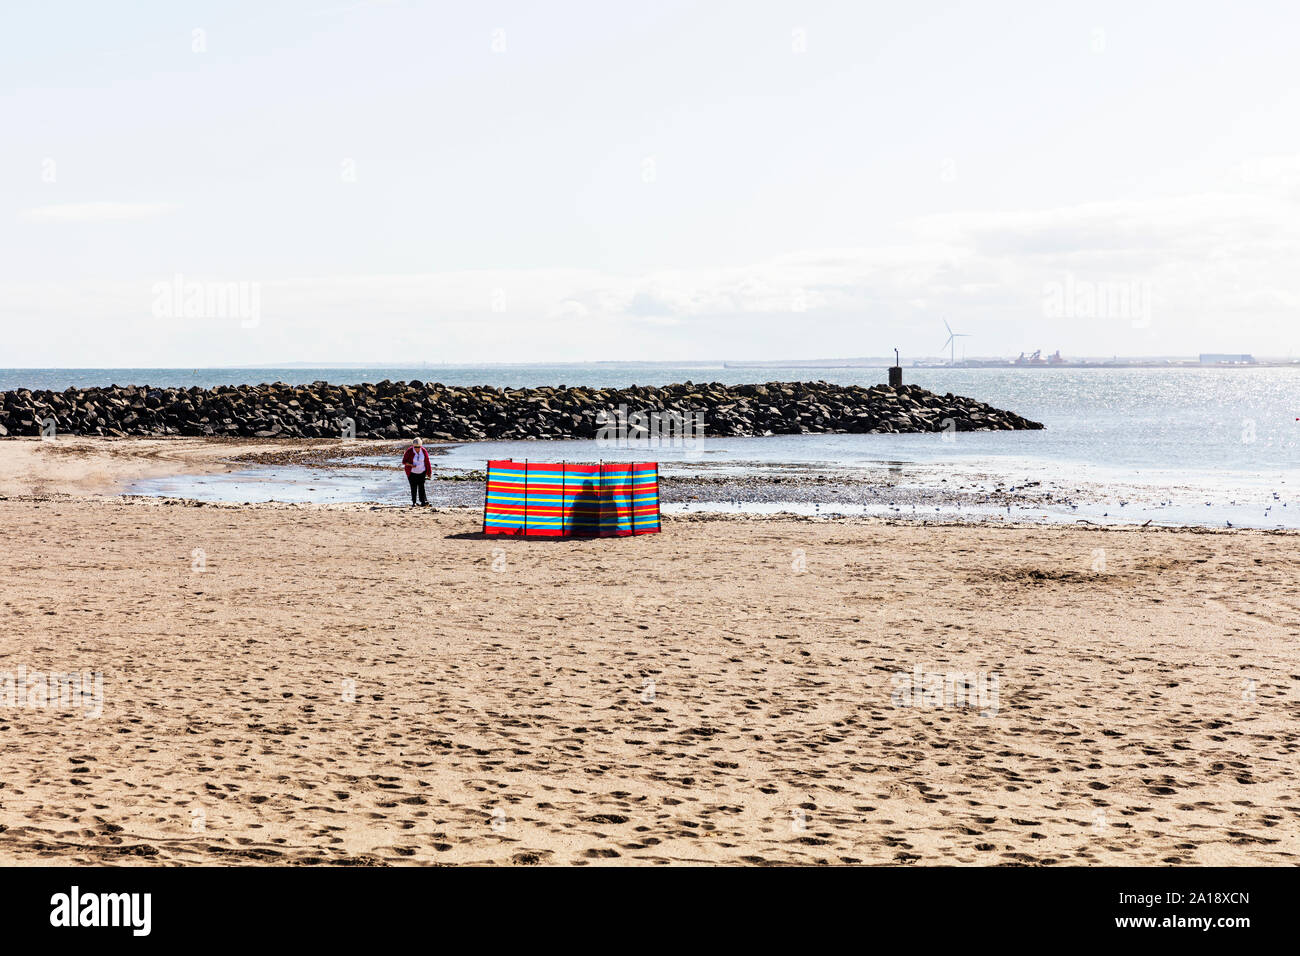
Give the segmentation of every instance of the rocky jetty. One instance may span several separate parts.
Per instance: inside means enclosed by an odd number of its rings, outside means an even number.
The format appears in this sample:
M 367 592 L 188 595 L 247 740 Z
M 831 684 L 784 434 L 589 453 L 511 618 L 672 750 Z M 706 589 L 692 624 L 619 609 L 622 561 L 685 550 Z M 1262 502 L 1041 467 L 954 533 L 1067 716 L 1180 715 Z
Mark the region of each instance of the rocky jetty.
M 0 393 L 0 437 L 57 434 L 109 436 L 196 436 L 258 438 L 399 438 L 418 435 L 435 440 L 592 438 L 619 414 L 678 412 L 704 424 L 704 436 L 753 436 L 822 433 L 899 433 L 1043 428 L 1041 424 L 968 398 L 933 393 L 916 386 L 842 386 L 819 381 L 734 385 L 684 383 L 660 387 L 636 386 L 619 389 L 558 386 L 529 389 L 448 386 L 418 381 L 335 386 L 319 380 L 309 385 L 264 384 L 185 389 L 136 386 L 39 391 L 21 389 Z

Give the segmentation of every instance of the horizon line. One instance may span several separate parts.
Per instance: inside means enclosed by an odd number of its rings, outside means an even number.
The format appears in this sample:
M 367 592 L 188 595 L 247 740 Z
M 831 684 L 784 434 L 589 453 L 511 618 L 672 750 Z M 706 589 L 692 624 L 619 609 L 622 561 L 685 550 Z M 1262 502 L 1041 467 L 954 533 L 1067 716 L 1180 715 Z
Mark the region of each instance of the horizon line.
M 624 360 L 601 360 L 533 362 L 368 362 L 294 361 L 268 364 L 254 363 L 211 365 L 181 364 L 177 365 L 101 366 L 31 366 L 17 365 L 0 367 L 12 371 L 51 370 L 70 371 L 97 370 L 178 370 L 186 368 L 217 371 L 238 370 L 307 369 L 385 369 L 496 368 L 539 368 L 559 366 L 573 366 L 756 367 L 788 368 L 825 367 L 891 367 L 894 361 L 887 356 L 861 356 L 857 357 L 779 360 L 773 359 L 657 360 L 632 361 Z M 1282 356 L 1214 352 L 1191 354 L 1126 355 L 1082 355 L 1064 359 L 1065 365 L 1102 362 L 1117 363 L 1185 361 L 1198 364 L 1201 355 L 1249 355 L 1255 364 L 1299 364 L 1300 359 L 1290 355 Z M 971 362 L 1005 362 L 1009 368 L 1038 366 L 1014 365 L 1014 359 L 998 356 L 970 356 L 953 366 L 942 356 L 919 356 L 903 360 L 903 368 L 915 367 L 908 362 L 935 363 L 930 368 L 960 368 Z

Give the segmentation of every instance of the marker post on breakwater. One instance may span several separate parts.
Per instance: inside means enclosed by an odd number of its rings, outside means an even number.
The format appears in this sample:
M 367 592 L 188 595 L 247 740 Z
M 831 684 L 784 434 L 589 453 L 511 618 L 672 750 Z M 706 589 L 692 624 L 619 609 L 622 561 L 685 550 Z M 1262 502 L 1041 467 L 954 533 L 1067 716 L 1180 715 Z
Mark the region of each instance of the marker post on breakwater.
M 898 388 L 902 386 L 902 371 L 901 362 L 899 356 L 899 350 L 894 348 L 896 358 L 895 365 L 889 368 L 889 383 L 890 387 Z

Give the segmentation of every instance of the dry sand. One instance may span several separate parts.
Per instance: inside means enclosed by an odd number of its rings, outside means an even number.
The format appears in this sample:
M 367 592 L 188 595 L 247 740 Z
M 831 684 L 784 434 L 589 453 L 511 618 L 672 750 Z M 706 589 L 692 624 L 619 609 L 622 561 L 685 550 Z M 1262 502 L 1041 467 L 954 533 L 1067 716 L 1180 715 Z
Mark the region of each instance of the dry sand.
M 197 506 L 111 497 L 116 478 L 216 466 L 233 446 L 193 442 L 79 442 L 79 451 L 0 441 L 0 618 L 4 624 L 0 670 L 102 672 L 104 713 L 97 720 L 61 708 L 0 707 L 0 863 L 541 863 L 1294 864 L 1300 861 L 1300 538 L 1293 534 L 910 525 L 777 519 L 666 520 L 664 534 L 619 540 L 557 542 L 481 539 L 477 513 L 349 506 Z M 899 704 L 894 674 L 971 672 L 998 691 L 983 708 Z M 97 477 L 81 488 L 66 469 L 84 465 Z

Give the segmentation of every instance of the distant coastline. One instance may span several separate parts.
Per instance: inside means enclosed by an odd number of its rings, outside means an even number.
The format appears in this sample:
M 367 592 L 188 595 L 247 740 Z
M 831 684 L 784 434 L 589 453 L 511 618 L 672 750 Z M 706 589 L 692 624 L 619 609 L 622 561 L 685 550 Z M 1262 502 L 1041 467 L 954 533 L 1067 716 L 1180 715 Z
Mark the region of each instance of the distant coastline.
M 300 361 L 227 365 L 182 365 L 138 367 L 130 371 L 170 371 L 193 368 L 210 371 L 287 370 L 308 369 L 335 370 L 548 369 L 552 368 L 603 369 L 659 368 L 666 369 L 885 369 L 894 365 L 893 357 L 855 357 L 835 359 L 771 360 L 647 361 L 618 360 L 574 362 L 320 362 Z M 903 368 L 940 370 L 1017 369 L 1142 369 L 1300 368 L 1300 358 L 1263 357 L 1246 362 L 1207 362 L 1188 356 L 1112 357 L 1086 357 L 1056 361 L 1020 361 L 998 358 L 974 358 L 951 362 L 943 357 L 927 357 L 902 360 Z M 0 371 L 127 371 L 125 366 L 14 366 L 4 366 Z

